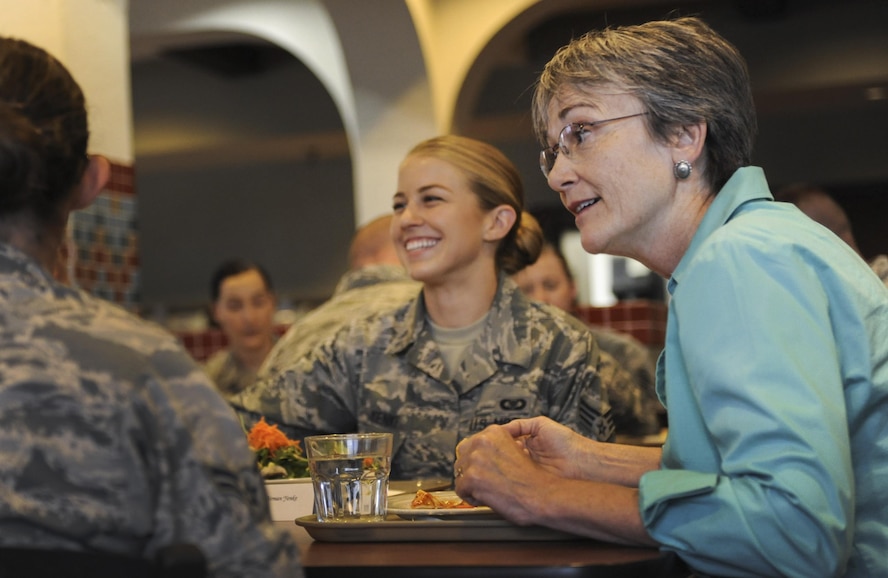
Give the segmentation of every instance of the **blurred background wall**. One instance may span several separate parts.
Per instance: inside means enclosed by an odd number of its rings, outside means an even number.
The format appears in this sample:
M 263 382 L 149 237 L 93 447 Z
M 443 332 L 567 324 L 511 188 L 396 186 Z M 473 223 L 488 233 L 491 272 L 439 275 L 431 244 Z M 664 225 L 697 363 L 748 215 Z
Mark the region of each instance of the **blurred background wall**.
M 677 14 L 699 14 L 737 45 L 749 61 L 760 117 L 760 134 L 754 156 L 775 186 L 795 181 L 817 182 L 832 189 L 851 215 L 864 253 L 888 252 L 885 226 L 880 225 L 888 204 L 888 1 L 755 0 L 694 1 L 458 0 L 321 0 L 317 2 L 130 0 L 135 158 L 143 273 L 142 298 L 145 306 L 187 307 L 205 299 L 205 281 L 214 262 L 236 252 L 268 262 L 281 290 L 296 301 L 325 298 L 344 267 L 345 248 L 354 226 L 388 210 L 399 160 L 413 144 L 436 133 L 455 132 L 486 140 L 502 148 L 523 172 L 529 203 L 553 230 L 571 230 L 572 223 L 536 167 L 538 150 L 529 125 L 530 90 L 538 72 L 559 47 L 590 28 L 636 22 Z M 295 12 L 293 6 L 310 4 L 314 9 Z M 314 34 L 310 43 L 300 42 L 307 30 Z
M 454 132 L 486 140 L 502 148 L 523 173 L 529 205 L 553 235 L 570 240 L 573 223 L 540 175 L 529 119 L 530 92 L 538 72 L 560 46 L 591 28 L 686 14 L 700 15 L 741 49 L 749 63 L 761 123 L 754 162 L 764 167 L 773 187 L 804 180 L 830 189 L 849 214 L 865 258 L 888 251 L 888 60 L 888 0 L 359 0 L 0 0 L 2 33 L 29 37 L 60 54 L 85 86 L 93 115 L 93 150 L 111 156 L 118 178 L 103 202 L 74 225 L 83 258 L 80 273 L 87 288 L 152 317 L 202 308 L 207 303 L 209 274 L 218 262 L 233 255 L 259 260 L 268 267 L 285 302 L 310 305 L 328 297 L 345 266 L 345 251 L 355 226 L 389 210 L 399 161 L 414 143 L 436 134 Z M 589 266 L 580 249 L 573 259 L 578 268 Z

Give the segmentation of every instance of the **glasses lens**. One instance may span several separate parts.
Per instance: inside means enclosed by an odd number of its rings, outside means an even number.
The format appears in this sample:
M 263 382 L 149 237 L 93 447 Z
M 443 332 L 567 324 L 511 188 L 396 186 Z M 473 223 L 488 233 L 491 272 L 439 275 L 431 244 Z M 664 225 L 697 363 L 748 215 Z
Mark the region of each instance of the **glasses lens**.
M 547 148 L 540 151 L 540 155 L 539 160 L 540 168 L 544 176 L 547 178 L 554 165 L 556 154 L 552 149 Z
M 546 148 L 540 151 L 540 167 L 546 179 L 553 168 L 558 154 L 563 154 L 570 158 L 571 151 L 571 147 L 576 145 L 578 141 L 575 131 L 581 128 L 581 125 L 567 124 L 559 134 L 559 139 L 557 144 L 551 148 Z
M 573 123 L 565 126 L 559 136 L 559 143 L 561 152 L 568 158 L 580 143 L 579 133 L 584 129 L 582 124 Z

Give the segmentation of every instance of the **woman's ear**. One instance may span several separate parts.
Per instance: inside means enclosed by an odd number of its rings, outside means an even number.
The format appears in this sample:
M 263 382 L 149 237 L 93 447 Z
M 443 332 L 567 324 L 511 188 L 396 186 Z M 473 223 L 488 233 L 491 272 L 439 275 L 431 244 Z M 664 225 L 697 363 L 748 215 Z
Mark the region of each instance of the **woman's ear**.
M 99 193 L 106 185 L 110 177 L 110 163 L 107 158 L 99 155 L 89 155 L 89 162 L 79 185 L 74 202 L 73 210 L 83 209 L 91 204 Z
M 675 157 L 672 162 L 686 161 L 694 165 L 701 156 L 707 133 L 707 125 L 704 121 L 690 125 L 684 125 L 680 128 L 675 140 L 673 147 Z
M 500 205 L 489 212 L 486 221 L 486 229 L 483 238 L 486 241 L 498 241 L 505 237 L 511 229 L 515 222 L 517 217 L 515 209 L 508 205 Z

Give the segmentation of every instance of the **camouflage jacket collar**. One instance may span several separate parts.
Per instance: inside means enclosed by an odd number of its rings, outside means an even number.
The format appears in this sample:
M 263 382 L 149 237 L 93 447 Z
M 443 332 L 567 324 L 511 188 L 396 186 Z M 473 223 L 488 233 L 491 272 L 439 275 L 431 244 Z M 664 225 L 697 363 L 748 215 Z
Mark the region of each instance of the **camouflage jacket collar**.
M 356 270 L 349 271 L 341 277 L 334 291 L 334 296 L 353 289 L 375 285 L 379 283 L 383 283 L 395 281 L 412 281 L 404 268 L 397 265 L 380 264 L 366 266 Z
M 506 275 L 500 274 L 496 293 L 482 333 L 464 359 L 461 375 L 452 376 L 452 380 L 463 385 L 466 390 L 484 381 L 496 373 L 500 365 L 516 365 L 527 368 L 532 363 L 533 352 L 529 345 L 531 337 L 530 333 L 529 306 L 527 299 L 514 282 Z M 426 322 L 427 313 L 421 293 L 419 298 L 413 300 L 406 308 L 405 315 L 397 317 L 404 320 L 395 329 L 395 335 L 386 349 L 387 354 L 405 356 L 408 362 L 437 379 L 447 380 L 446 371 L 433 340 L 430 328 Z
M 40 291 L 51 291 L 54 281 L 51 277 L 38 262 L 22 251 L 6 243 L 0 243 L 0 275 L 18 278 L 23 283 Z

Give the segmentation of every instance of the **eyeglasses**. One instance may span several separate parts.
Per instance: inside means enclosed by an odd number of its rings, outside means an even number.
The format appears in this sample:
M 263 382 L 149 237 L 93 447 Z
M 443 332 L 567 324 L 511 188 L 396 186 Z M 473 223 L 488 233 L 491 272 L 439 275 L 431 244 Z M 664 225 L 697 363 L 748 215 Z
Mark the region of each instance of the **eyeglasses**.
M 582 148 L 592 127 L 615 121 L 631 118 L 648 114 L 648 112 L 643 112 L 623 116 L 586 123 L 572 123 L 565 126 L 560 133 L 556 144 L 550 148 L 545 148 L 540 151 L 539 163 L 543 174 L 547 179 L 554 165 L 559 153 L 570 159 L 573 151 Z

